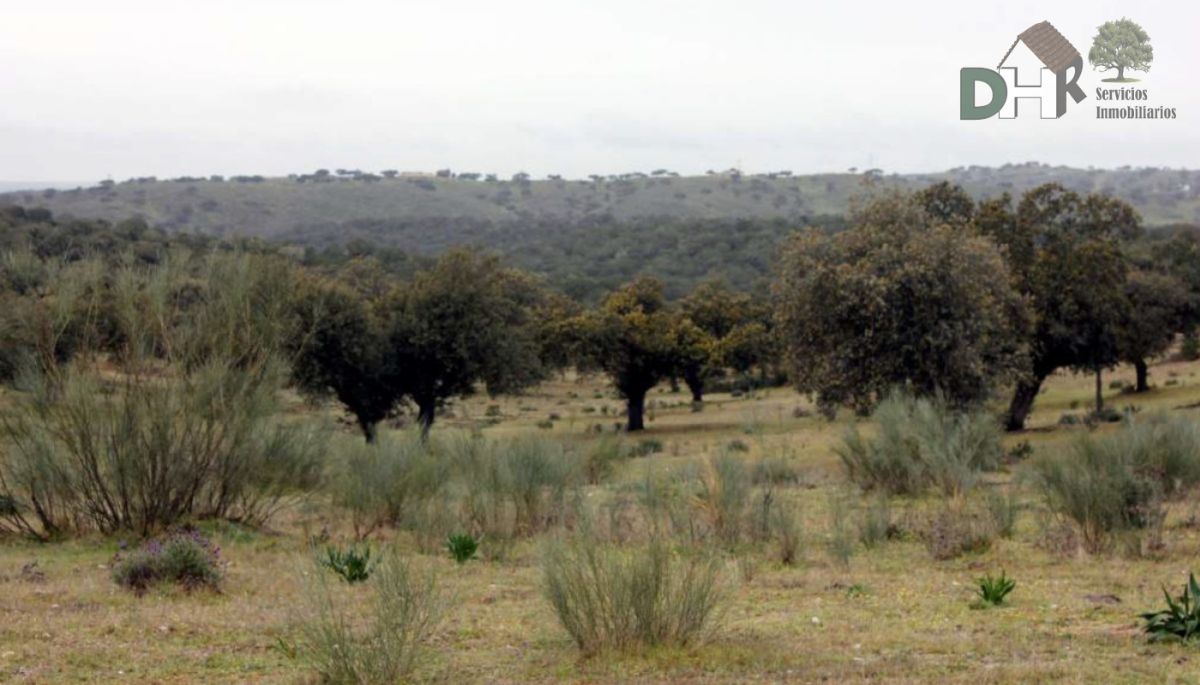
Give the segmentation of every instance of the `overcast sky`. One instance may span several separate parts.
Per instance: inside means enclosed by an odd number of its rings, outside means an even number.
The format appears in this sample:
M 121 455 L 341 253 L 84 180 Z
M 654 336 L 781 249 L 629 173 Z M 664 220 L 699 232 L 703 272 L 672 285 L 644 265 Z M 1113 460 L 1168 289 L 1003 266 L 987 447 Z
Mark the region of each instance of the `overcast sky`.
M 794 0 L 534 0 L 483 1 L 127 0 L 0 0 L 0 180 L 85 181 L 146 175 L 275 174 L 337 168 L 551 173 L 576 176 L 660 168 L 691 174 L 738 165 L 747 170 L 840 171 L 852 166 L 904 172 L 1033 160 L 1079 166 L 1200 166 L 1200 2 L 798 2 Z M 1095 90 L 1101 76 L 1087 65 L 1081 83 L 1089 98 L 1059 121 L 958 121 L 958 71 L 963 66 L 995 67 L 1020 30 L 1049 19 L 1085 56 L 1098 24 L 1127 15 L 1150 33 L 1156 59 L 1144 80 L 1152 104 L 1177 108 L 1174 121 L 1095 121 Z

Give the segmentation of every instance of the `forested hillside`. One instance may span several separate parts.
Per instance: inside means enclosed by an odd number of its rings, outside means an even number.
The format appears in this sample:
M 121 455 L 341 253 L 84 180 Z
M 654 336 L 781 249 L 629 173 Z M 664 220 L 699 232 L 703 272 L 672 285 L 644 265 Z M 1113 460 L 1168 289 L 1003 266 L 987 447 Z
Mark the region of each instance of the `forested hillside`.
M 697 177 L 680 177 L 667 170 L 579 180 L 533 180 L 523 173 L 504 180 L 469 172 L 410 175 L 389 171 L 378 174 L 344 169 L 278 178 L 253 176 L 163 179 L 143 178 L 71 190 L 48 190 L 0 195 L 0 202 L 49 209 L 59 219 L 77 217 L 118 222 L 140 217 L 150 228 L 223 237 L 254 236 L 310 248 L 310 259 L 330 261 L 369 251 L 403 272 L 414 257 L 437 255 L 454 245 L 471 245 L 497 252 L 573 297 L 589 300 L 642 272 L 662 277 L 670 297 L 680 296 L 706 277 L 720 277 L 741 291 L 761 287 L 782 238 L 799 227 L 814 226 L 837 231 L 855 198 L 893 188 L 912 190 L 949 178 L 979 199 L 1007 192 L 1017 195 L 1041 183 L 1056 181 L 1077 192 L 1101 192 L 1128 200 L 1142 215 L 1146 226 L 1200 222 L 1200 172 L 1157 169 L 1084 170 L 1033 164 L 995 168 L 969 167 L 931 175 L 884 175 L 877 171 L 801 176 L 780 172 L 753 176 L 728 171 Z
M 460 234 L 484 224 L 518 222 L 548 228 L 554 225 L 667 217 L 677 219 L 779 218 L 798 223 L 817 216 L 843 214 L 852 198 L 863 193 L 864 185 L 916 189 L 945 179 L 959 184 L 978 198 L 1009 192 L 1016 194 L 1054 180 L 1075 192 L 1103 192 L 1131 202 L 1149 225 L 1200 221 L 1200 172 L 1162 169 L 1083 170 L 1032 163 L 995 168 L 967 167 L 936 174 L 885 175 L 877 170 L 798 176 L 785 171 L 745 176 L 732 170 L 696 177 L 680 177 L 667 170 L 574 180 L 552 177 L 539 181 L 520 173 L 508 179 L 446 170 L 433 174 L 372 173 L 345 169 L 273 178 L 253 176 L 163 179 L 143 178 L 70 190 L 50 190 L 0 195 L 0 203 L 46 207 L 57 215 L 119 220 L 142 215 L 153 226 L 173 230 L 194 230 L 217 235 L 237 234 L 273 237 L 295 234 L 317 243 L 341 240 L 341 227 L 350 222 L 453 218 L 465 221 L 449 225 L 439 234 L 424 236 L 417 248 L 462 242 L 462 237 L 488 239 L 487 235 Z

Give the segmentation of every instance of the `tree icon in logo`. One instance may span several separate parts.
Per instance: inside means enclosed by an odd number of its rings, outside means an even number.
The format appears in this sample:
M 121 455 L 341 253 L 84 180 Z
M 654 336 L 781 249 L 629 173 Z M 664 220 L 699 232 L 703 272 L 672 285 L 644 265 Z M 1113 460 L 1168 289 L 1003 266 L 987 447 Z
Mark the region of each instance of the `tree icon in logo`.
M 1125 69 L 1148 72 L 1153 56 L 1153 49 L 1149 41 L 1149 36 L 1141 26 L 1127 18 L 1107 22 L 1099 27 L 1088 55 L 1088 62 L 1102 71 L 1117 70 L 1116 78 L 1102 79 L 1107 82 L 1132 82 L 1138 79 L 1124 77 Z

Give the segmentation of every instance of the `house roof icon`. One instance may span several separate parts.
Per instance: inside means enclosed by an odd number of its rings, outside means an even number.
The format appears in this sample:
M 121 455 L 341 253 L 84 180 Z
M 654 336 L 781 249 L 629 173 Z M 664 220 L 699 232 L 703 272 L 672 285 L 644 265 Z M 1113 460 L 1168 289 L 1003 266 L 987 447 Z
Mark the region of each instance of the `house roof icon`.
M 1019 35 L 1001 61 L 997 69 L 1003 66 L 1019 43 L 1023 43 L 1052 73 L 1059 74 L 1066 70 L 1075 61 L 1081 59 L 1081 55 L 1054 26 L 1047 21 L 1043 21 L 1029 27 Z

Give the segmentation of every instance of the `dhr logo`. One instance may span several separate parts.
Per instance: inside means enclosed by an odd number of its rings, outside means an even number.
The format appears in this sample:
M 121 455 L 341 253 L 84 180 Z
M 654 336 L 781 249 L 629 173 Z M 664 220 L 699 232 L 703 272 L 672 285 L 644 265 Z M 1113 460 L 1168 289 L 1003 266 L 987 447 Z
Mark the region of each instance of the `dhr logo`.
M 975 67 L 963 68 L 960 73 L 960 120 L 986 119 L 999 114 L 1000 118 L 1010 119 L 1036 108 L 1043 119 L 1057 119 L 1066 112 L 1068 94 L 1077 104 L 1085 98 L 1084 91 L 1076 84 L 1082 72 L 1082 56 L 1074 46 L 1046 20 L 1032 26 L 1020 33 L 995 70 Z M 977 85 L 986 86 L 991 96 L 987 102 L 978 104 Z

